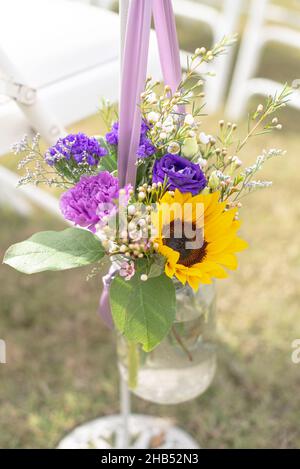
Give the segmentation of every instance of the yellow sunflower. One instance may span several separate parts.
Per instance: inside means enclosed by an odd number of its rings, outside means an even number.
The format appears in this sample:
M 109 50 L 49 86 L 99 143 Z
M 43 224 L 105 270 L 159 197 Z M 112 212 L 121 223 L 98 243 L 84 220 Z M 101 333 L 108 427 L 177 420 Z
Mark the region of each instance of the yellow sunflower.
M 158 247 L 158 252 L 166 258 L 165 271 L 166 275 L 170 277 L 176 276 L 179 281 L 183 284 L 187 283 L 196 291 L 201 283 L 206 284 L 212 282 L 212 278 L 224 278 L 228 276 L 224 267 L 233 270 L 237 268 L 237 261 L 235 253 L 247 248 L 247 243 L 237 236 L 237 232 L 240 226 L 240 221 L 235 220 L 236 208 L 225 211 L 226 202 L 219 202 L 220 192 L 193 196 L 189 193 L 182 194 L 177 188 L 174 195 L 167 193 L 162 197 L 152 220 L 156 234 L 155 242 Z

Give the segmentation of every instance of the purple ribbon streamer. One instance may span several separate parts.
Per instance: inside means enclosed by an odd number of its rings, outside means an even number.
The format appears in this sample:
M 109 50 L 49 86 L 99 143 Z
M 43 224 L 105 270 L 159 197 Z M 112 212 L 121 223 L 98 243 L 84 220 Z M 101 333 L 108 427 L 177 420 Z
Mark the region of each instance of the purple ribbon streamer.
M 169 85 L 173 93 L 181 82 L 181 71 L 179 47 L 177 38 L 175 18 L 171 0 L 131 0 L 127 25 L 123 60 L 122 71 L 119 119 L 118 171 L 119 185 L 123 187 L 130 182 L 134 188 L 136 175 L 136 154 L 140 139 L 141 117 L 139 108 L 140 96 L 143 90 L 146 78 L 148 54 L 150 35 L 152 8 L 159 49 L 160 60 L 165 84 Z M 109 287 L 113 277 L 110 272 L 103 280 L 104 286 L 99 305 L 99 312 L 105 323 L 112 329 L 113 325 L 109 300 Z
M 115 265 L 112 264 L 107 275 L 103 276 L 102 280 L 103 284 L 103 288 L 99 303 L 99 314 L 108 328 L 113 329 L 113 322 L 110 305 L 109 298 L 109 293 L 110 285 L 118 269 Z
M 159 49 L 160 59 L 165 85 L 169 85 L 173 93 L 175 92 L 181 80 L 181 74 L 180 53 L 176 29 L 175 16 L 174 14 L 171 0 L 153 0 L 153 14 Z
M 151 22 L 152 4 L 152 0 L 132 0 L 130 5 L 126 32 L 122 72 L 119 123 L 118 171 L 119 183 L 121 188 L 126 184 L 131 183 L 134 187 L 136 174 L 136 154 L 140 137 L 141 117 L 139 108 L 140 96 L 143 90 L 146 77 L 148 53 Z
M 104 285 L 103 288 L 99 303 L 99 314 L 105 324 L 109 329 L 113 329 L 113 322 L 110 305 L 109 298 L 109 285 Z

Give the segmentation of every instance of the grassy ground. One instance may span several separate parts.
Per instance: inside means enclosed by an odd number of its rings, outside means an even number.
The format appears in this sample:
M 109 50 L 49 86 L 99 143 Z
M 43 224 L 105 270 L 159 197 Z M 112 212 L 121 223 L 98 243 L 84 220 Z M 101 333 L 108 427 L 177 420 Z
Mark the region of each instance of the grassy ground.
M 300 366 L 291 362 L 291 342 L 300 336 L 300 292 L 300 249 L 299 240 L 300 200 L 298 195 L 299 175 L 299 115 L 287 110 L 285 119 L 286 131 L 252 141 L 242 158 L 247 161 L 259 154 L 263 147 L 284 147 L 289 151 L 285 161 L 272 161 L 265 170 L 266 178 L 275 181 L 272 189 L 252 195 L 246 202 L 243 212 L 243 235 L 250 241 L 250 249 L 241 255 L 240 269 L 227 280 L 218 283 L 219 368 L 214 383 L 206 394 L 191 402 L 174 407 L 156 406 L 134 398 L 135 411 L 167 416 L 193 434 L 204 447 L 231 448 L 283 448 L 300 447 L 299 411 L 300 407 Z M 0 365 L 0 447 L 8 448 L 53 447 L 66 432 L 81 422 L 118 411 L 118 377 L 114 344 L 114 335 L 103 326 L 96 313 L 100 284 L 99 277 L 85 283 L 86 270 L 24 276 L 3 265 L 0 269 L 1 300 L 0 307 L 0 337 L 7 341 L 7 365 Z M 29 219 L 24 219 L 1 207 L 0 257 L 10 243 L 21 240 L 38 230 L 63 228 L 62 224 L 38 211 Z M 279 57 L 274 49 L 267 54 L 264 70 L 273 76 L 282 72 L 291 79 L 300 75 L 295 66 L 294 55 Z M 79 126 L 90 133 L 98 131 L 98 117 L 93 117 Z M 213 131 L 212 121 L 207 120 L 207 130 Z

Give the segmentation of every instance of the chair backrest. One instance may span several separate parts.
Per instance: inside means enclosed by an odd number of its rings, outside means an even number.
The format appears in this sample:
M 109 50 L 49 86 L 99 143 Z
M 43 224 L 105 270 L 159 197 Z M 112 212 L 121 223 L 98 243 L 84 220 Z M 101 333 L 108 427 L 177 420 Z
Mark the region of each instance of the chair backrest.
M 244 3 L 243 0 L 226 0 L 219 2 L 200 3 L 189 0 L 173 0 L 174 9 L 177 16 L 184 18 L 190 21 L 195 21 L 199 22 L 199 29 L 202 24 L 206 24 L 210 29 L 213 37 L 213 43 L 219 42 L 224 36 L 233 34 L 237 32 L 241 11 Z M 215 77 L 212 77 L 207 80 L 205 89 L 206 95 L 207 111 L 212 113 L 217 111 L 219 107 L 223 104 L 225 93 L 227 89 L 234 52 L 234 46 L 227 53 L 218 58 L 208 69 L 215 72 Z
M 13 99 L 18 107 L 28 120 L 28 130 L 33 127 L 50 143 L 54 143 L 59 136 L 65 135 L 65 130 L 55 118 L 37 97 L 36 92 L 26 81 L 22 74 L 9 59 L 4 50 L 0 46 L 0 69 L 2 80 L 0 77 L 0 93 L 2 96 L 2 103 L 7 104 L 7 100 L 3 100 L 3 95 L 9 99 Z M 20 138 L 20 135 L 16 136 L 16 138 Z
M 267 44 L 272 43 L 282 44 L 289 47 L 300 49 L 300 32 L 294 29 L 295 21 L 290 24 L 288 22 L 292 15 L 290 10 L 272 4 L 270 0 L 252 0 L 246 25 L 242 38 L 229 94 L 226 106 L 226 114 L 231 119 L 239 119 L 245 113 L 247 100 L 253 95 L 261 95 L 266 96 L 279 91 L 284 85 L 266 78 L 255 78 L 255 74 L 260 60 L 262 51 Z M 288 104 L 298 109 L 300 108 L 300 94 L 297 92 L 292 95 Z M 290 77 L 291 84 L 295 77 Z M 280 59 L 278 59 L 278 66 L 280 63 Z

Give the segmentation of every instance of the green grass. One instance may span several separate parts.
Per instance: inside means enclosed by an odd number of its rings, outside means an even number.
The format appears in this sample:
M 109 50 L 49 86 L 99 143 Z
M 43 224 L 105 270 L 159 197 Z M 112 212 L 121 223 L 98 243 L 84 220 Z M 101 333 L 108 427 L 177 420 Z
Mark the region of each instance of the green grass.
M 265 170 L 265 177 L 274 181 L 274 187 L 246 198 L 242 213 L 243 223 L 242 234 L 250 243 L 250 249 L 240 255 L 240 269 L 227 280 L 218 282 L 219 365 L 215 381 L 205 394 L 191 402 L 174 407 L 156 406 L 134 398 L 134 411 L 169 417 L 192 434 L 206 448 L 288 448 L 300 446 L 299 412 L 300 404 L 300 366 L 291 362 L 291 342 L 300 336 L 300 256 L 299 233 L 300 226 L 299 169 L 299 114 L 285 110 L 285 131 L 252 141 L 242 156 L 245 163 L 256 157 L 264 147 L 282 147 L 289 150 L 285 160 L 276 160 L 269 163 Z M 24 276 L 5 266 L 0 266 L 1 299 L 0 308 L 0 337 L 7 342 L 7 365 L 0 365 L 0 448 L 41 448 L 54 447 L 61 437 L 75 426 L 92 418 L 118 412 L 118 377 L 113 333 L 107 330 L 97 315 L 97 305 L 101 284 L 100 277 L 85 281 L 89 269 Z M 24 219 L 1 207 L 0 256 L 11 243 L 24 239 L 38 230 L 63 228 L 63 224 L 37 210 L 31 218 Z M 281 59 L 272 49 L 261 72 L 276 77 L 281 68 Z M 72 128 L 98 133 L 100 124 L 97 116 Z M 287 79 L 295 77 L 295 61 L 292 55 L 284 57 L 284 73 Z M 205 120 L 204 129 L 212 131 L 215 119 Z M 6 159 L 12 167 L 14 163 L 11 156 Z

